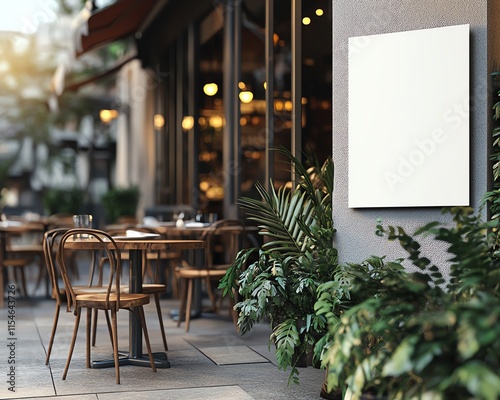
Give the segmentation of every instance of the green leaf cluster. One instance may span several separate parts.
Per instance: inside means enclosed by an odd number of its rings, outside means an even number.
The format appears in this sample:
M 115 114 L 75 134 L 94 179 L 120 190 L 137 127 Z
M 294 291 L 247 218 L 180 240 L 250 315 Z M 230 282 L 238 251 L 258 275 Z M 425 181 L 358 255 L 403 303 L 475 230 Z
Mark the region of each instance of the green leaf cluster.
M 140 196 L 140 192 L 138 186 L 129 186 L 131 187 L 122 188 L 116 187 L 111 189 L 102 196 L 102 203 L 104 207 L 105 214 L 109 223 L 116 222 L 119 217 L 124 216 L 135 216 Z
M 47 188 L 43 194 L 42 201 L 46 215 L 61 214 L 77 214 L 81 213 L 83 205 L 85 204 L 86 194 L 84 190 L 75 186 L 75 187 L 63 189 L 59 188 Z
M 486 222 L 469 208 L 457 207 L 443 210 L 451 214 L 453 222 L 449 226 L 436 222 L 429 223 L 410 235 L 400 227 L 377 225 L 377 234 L 398 242 L 408 254 L 406 261 L 413 265 L 413 273 L 403 267 L 403 260 L 388 262 L 382 257 L 372 257 L 362 263 L 343 266 L 349 285 L 350 300 L 340 318 L 328 318 L 330 332 L 316 348 L 327 371 L 328 390 L 341 388 L 350 392 L 352 400 L 368 391 L 392 399 L 465 399 L 487 400 L 500 398 L 500 263 L 496 253 L 496 233 L 499 223 L 498 219 Z M 417 236 L 426 236 L 445 244 L 449 262 L 450 279 L 444 277 L 439 267 L 423 255 Z M 320 289 L 316 309 L 319 314 L 328 316 L 328 294 L 338 286 L 325 284 Z
M 238 202 L 247 213 L 248 218 L 256 223 L 263 238 L 263 245 L 241 250 L 219 285 L 225 296 L 237 292 L 239 297 L 234 309 L 238 312 L 238 328 L 243 335 L 251 330 L 255 323 L 268 320 L 273 329 L 270 339 L 276 345 L 276 357 L 279 368 L 285 370 L 291 366 L 290 381 L 298 382 L 297 358 L 311 350 L 318 337 L 326 332 L 326 319 L 314 311 L 318 287 L 323 283 L 331 281 L 339 271 L 336 250 L 333 244 L 334 231 L 332 219 L 333 164 L 330 158 L 321 165 L 302 163 L 283 147 L 275 150 L 287 156 L 296 175 L 293 189 L 282 187 L 276 190 L 271 183 L 269 191 L 260 184 L 255 185 L 261 199 L 241 198 Z

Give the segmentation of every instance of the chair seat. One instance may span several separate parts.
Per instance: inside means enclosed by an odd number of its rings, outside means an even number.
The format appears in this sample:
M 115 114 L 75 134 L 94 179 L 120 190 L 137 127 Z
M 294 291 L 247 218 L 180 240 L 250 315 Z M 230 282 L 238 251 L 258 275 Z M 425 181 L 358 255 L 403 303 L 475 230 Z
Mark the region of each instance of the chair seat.
M 24 267 L 32 262 L 32 260 L 24 258 L 9 258 L 2 260 L 2 266 L 20 267 Z
M 212 269 L 214 270 L 200 269 L 200 270 L 193 268 L 194 269 L 188 268 L 178 268 L 176 271 L 180 277 L 188 279 L 205 278 L 209 277 L 212 278 L 221 278 L 225 275 L 226 271 L 225 269 Z
M 13 244 L 9 246 L 8 245 L 7 251 L 12 253 L 21 252 L 26 253 L 43 254 L 43 248 L 41 244 Z
M 79 307 L 92 308 L 106 309 L 106 301 L 107 293 L 96 293 L 92 294 L 76 294 L 76 300 Z M 149 303 L 149 295 L 145 294 L 130 294 L 120 293 L 120 303 L 118 308 L 128 308 L 132 307 L 141 306 Z M 110 294 L 109 298 L 109 302 L 116 302 L 117 298 L 116 294 Z
M 164 293 L 166 290 L 166 285 L 162 284 L 148 283 L 144 283 L 142 286 L 142 293 L 145 294 Z M 123 293 L 129 293 L 129 286 L 123 288 L 125 289 L 120 291 Z

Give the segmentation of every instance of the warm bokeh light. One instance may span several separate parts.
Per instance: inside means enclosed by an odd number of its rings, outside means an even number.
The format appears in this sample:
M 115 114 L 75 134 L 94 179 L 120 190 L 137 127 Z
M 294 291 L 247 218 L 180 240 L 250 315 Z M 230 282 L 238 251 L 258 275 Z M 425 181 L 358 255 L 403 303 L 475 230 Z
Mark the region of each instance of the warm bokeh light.
M 211 126 L 216 129 L 218 129 L 222 128 L 223 124 L 223 120 L 221 116 L 211 116 L 209 122 L 210 126 Z
M 154 124 L 154 128 L 158 130 L 162 128 L 164 125 L 165 121 L 163 115 L 159 114 L 155 114 L 153 118 Z
M 218 89 L 218 85 L 215 83 L 208 83 L 204 85 L 203 89 L 204 93 L 208 96 L 213 96 L 217 93 Z
M 243 90 L 246 89 L 246 84 L 244 82 L 240 81 L 238 84 L 239 89 Z
M 192 116 L 185 116 L 182 121 L 181 125 L 183 129 L 183 130 L 187 131 L 191 130 L 194 126 L 194 117 Z
M 99 116 L 101 121 L 106 124 L 118 117 L 118 111 L 113 109 L 102 109 L 101 111 L 100 109 Z
M 267 90 L 267 82 L 263 82 L 264 91 L 265 90 Z
M 302 20 L 303 25 L 309 25 L 311 23 L 311 19 L 308 17 L 304 17 Z
M 206 181 L 201 181 L 199 185 L 201 191 L 205 192 L 205 191 L 209 189 L 210 186 L 208 182 Z
M 279 42 L 280 39 L 278 34 L 274 33 L 273 36 L 273 43 L 275 47 Z
M 324 12 L 323 9 L 319 8 L 318 7 L 315 12 L 317 16 L 323 16 Z
M 243 91 L 239 93 L 239 97 L 242 102 L 245 103 L 250 103 L 253 99 L 253 93 L 250 91 Z

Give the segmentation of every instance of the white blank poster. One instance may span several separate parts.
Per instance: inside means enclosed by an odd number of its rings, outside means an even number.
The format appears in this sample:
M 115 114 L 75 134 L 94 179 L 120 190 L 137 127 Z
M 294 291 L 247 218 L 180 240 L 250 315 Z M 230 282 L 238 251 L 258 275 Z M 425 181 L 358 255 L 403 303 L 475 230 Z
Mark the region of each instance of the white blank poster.
M 469 205 L 469 24 L 446 27 L 349 38 L 349 207 L 389 207 L 452 206 Z

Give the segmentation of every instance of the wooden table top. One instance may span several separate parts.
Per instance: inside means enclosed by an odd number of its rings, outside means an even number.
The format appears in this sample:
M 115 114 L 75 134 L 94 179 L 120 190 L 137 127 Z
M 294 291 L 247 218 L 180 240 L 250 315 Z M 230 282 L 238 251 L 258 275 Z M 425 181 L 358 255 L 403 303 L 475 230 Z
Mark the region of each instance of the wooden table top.
M 201 240 L 167 239 L 146 239 L 134 237 L 130 238 L 124 238 L 115 240 L 118 249 L 123 250 L 180 250 L 199 249 L 205 247 L 205 241 Z M 67 248 L 78 249 L 94 249 L 99 247 L 99 242 L 90 238 L 86 239 L 74 238 L 69 238 L 65 244 Z

